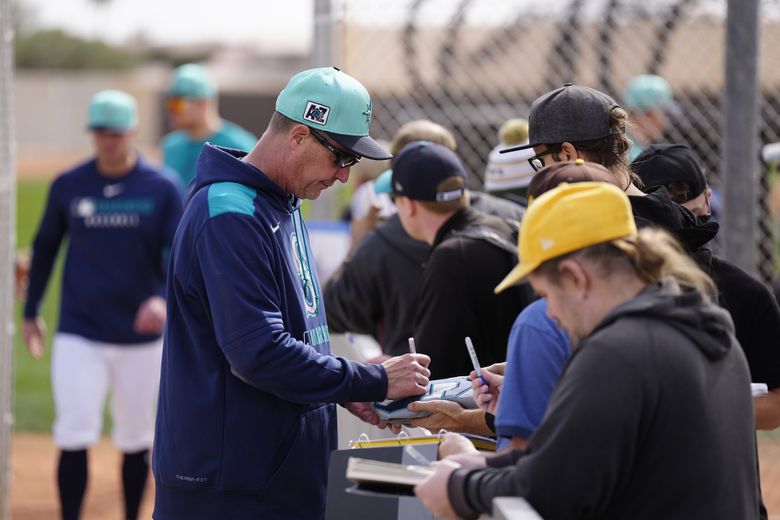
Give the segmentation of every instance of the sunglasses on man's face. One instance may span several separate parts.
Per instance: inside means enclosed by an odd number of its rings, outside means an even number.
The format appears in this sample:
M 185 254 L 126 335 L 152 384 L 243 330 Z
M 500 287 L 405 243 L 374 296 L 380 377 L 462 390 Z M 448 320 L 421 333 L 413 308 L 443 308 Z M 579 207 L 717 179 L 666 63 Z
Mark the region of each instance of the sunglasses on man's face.
M 172 113 L 180 113 L 186 110 L 188 103 L 188 99 L 184 97 L 174 96 L 170 96 L 165 99 L 165 106 L 166 110 Z
M 310 129 L 311 134 L 317 139 L 319 143 L 335 155 L 334 164 L 339 168 L 343 168 L 350 167 L 362 160 L 360 156 L 353 155 L 338 149 L 330 144 L 319 132 L 313 129 Z

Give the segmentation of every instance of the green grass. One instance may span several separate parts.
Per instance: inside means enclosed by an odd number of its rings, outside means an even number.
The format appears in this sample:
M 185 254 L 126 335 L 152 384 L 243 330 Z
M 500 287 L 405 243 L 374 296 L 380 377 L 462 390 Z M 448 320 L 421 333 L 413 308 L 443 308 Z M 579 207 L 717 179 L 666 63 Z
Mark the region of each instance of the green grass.
M 50 378 L 50 349 L 52 332 L 56 329 L 61 281 L 61 260 L 57 265 L 48 286 L 41 314 L 47 325 L 46 352 L 42 359 L 34 360 L 28 353 L 21 339 L 22 323 L 21 319 L 22 301 L 16 301 L 15 312 L 16 333 L 15 340 L 14 371 L 15 375 L 14 394 L 15 430 L 46 431 L 50 430 L 54 415 Z M 26 249 L 30 247 L 41 218 L 45 204 L 49 183 L 45 181 L 20 181 L 17 186 L 17 249 Z

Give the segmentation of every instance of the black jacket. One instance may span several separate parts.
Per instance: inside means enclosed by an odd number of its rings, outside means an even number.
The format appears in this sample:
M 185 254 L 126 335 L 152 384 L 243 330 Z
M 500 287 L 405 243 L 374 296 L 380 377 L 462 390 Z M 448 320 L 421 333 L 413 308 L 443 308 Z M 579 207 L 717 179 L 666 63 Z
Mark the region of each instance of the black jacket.
M 467 374 L 473 369 L 463 340 L 467 336 L 471 337 L 482 366 L 505 360 L 508 336 L 516 316 L 534 297 L 529 286 L 524 284 L 496 295 L 493 290 L 517 262 L 514 229 L 505 221 L 470 208 L 466 208 L 452 215 L 437 232 L 423 275 L 414 331 L 418 351 L 432 357 L 430 368 L 433 380 Z M 503 248 L 484 238 L 477 238 L 469 232 L 480 230 L 494 234 L 509 247 Z
M 680 294 L 673 281 L 663 288 L 647 287 L 637 297 L 613 309 L 575 351 L 566 366 L 539 429 L 534 433 L 525 452 L 516 451 L 488 460 L 493 468 L 478 470 L 455 470 L 448 482 L 449 499 L 461 516 L 475 519 L 477 511 L 489 511 L 494 496 L 524 496 L 544 519 L 576 519 L 753 519 L 758 517 L 758 482 L 753 410 L 747 365 L 733 335 L 732 324 L 724 310 L 704 300 L 696 291 Z
M 383 352 L 390 355 L 401 355 L 409 351 L 408 339 L 411 335 L 424 263 L 430 249 L 427 243 L 412 239 L 403 229 L 398 215 L 393 215 L 366 235 L 352 254 L 331 277 L 325 285 L 323 294 L 329 328 L 335 332 L 353 332 L 374 335 L 382 345 Z
M 699 264 L 712 278 L 718 289 L 718 301 L 729 313 L 734 323 L 736 337 L 745 352 L 753 382 L 766 383 L 770 389 L 780 387 L 780 309 L 769 288 L 737 266 L 711 253 L 708 244 L 717 234 L 719 224 L 712 222 L 701 224 L 693 213 L 672 201 L 663 187 L 643 197 L 629 197 L 638 226 L 655 225 L 671 232 Z
M 334 332 L 353 332 L 373 335 L 380 343 L 384 353 L 395 356 L 408 352 L 408 339 L 412 334 L 424 264 L 430 249 L 428 244 L 413 239 L 404 231 L 398 216 L 394 215 L 367 234 L 352 254 L 331 277 L 325 285 L 323 294 L 329 329 Z M 525 211 L 523 207 L 487 194 L 471 191 L 471 207 L 510 221 L 519 221 Z

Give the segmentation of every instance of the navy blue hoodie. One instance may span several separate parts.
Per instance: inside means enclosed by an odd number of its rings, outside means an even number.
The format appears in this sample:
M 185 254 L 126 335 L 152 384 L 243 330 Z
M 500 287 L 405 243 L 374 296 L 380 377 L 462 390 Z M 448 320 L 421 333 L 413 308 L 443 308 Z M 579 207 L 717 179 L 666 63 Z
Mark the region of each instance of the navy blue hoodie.
M 154 519 L 322 518 L 323 514 L 329 457 L 336 444 L 336 415 L 333 403 L 382 400 L 386 397 L 387 379 L 382 366 L 362 364 L 330 356 L 329 339 L 320 288 L 297 198 L 287 194 L 256 168 L 240 160 L 246 153 L 206 144 L 199 160 L 198 169 L 172 249 L 167 287 L 168 317 L 164 346 L 153 467 L 157 487 Z

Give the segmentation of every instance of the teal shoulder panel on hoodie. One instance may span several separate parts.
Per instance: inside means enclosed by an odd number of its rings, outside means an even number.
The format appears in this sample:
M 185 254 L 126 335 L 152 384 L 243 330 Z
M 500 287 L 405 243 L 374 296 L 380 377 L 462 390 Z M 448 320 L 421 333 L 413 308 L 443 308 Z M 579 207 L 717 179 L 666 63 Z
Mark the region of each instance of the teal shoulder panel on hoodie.
M 208 189 L 208 199 L 209 217 L 212 218 L 225 213 L 238 213 L 252 216 L 254 212 L 254 199 L 256 195 L 256 190 L 242 184 L 231 182 L 213 183 Z

